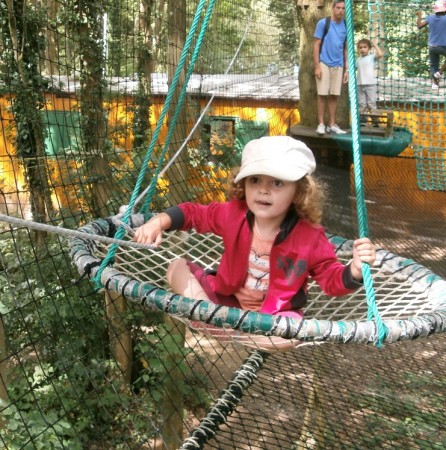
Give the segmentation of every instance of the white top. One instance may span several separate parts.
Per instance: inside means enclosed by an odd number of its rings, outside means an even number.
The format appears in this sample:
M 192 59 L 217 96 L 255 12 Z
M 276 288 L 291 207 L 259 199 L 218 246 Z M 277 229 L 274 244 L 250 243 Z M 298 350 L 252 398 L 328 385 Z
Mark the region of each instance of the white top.
M 357 72 L 357 85 L 367 85 L 376 84 L 377 80 L 375 74 L 375 54 L 369 54 L 369 55 L 358 57 L 356 62 Z

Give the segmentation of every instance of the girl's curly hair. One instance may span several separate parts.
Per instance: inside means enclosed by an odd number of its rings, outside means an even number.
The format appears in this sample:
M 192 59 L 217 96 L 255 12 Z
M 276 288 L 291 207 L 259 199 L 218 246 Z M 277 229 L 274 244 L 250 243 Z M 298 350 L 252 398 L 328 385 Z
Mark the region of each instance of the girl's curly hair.
M 325 187 L 321 182 L 311 175 L 307 175 L 296 182 L 297 190 L 295 198 L 293 203 L 295 210 L 300 218 L 305 219 L 312 223 L 317 224 L 321 223 L 326 194 L 325 193 Z M 234 181 L 240 169 L 239 167 L 232 170 L 228 178 L 228 183 L 227 194 L 229 199 L 237 199 L 241 200 L 245 199 L 245 178 L 236 183 Z

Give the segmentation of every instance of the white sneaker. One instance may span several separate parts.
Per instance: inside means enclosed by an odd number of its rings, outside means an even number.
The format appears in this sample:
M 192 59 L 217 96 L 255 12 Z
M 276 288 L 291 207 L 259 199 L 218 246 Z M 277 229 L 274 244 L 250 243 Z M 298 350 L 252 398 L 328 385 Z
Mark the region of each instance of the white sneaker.
M 317 134 L 321 136 L 324 135 L 326 130 L 325 129 L 325 125 L 321 123 L 320 123 L 317 128 L 316 131 Z
M 346 134 L 347 132 L 343 130 L 336 124 L 330 127 L 327 127 L 329 133 L 334 134 Z
M 439 89 L 439 85 L 436 83 L 432 83 L 432 88 L 433 90 L 437 90 Z
M 433 76 L 436 80 L 440 80 L 442 77 L 442 75 L 438 70 Z

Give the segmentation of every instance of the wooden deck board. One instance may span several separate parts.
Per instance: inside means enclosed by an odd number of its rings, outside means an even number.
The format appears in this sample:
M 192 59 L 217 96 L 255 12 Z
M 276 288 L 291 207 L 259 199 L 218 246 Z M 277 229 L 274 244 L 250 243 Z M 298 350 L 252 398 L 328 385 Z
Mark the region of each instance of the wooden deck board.
M 290 136 L 303 142 L 313 151 L 317 164 L 325 164 L 337 167 L 349 168 L 353 161 L 353 156 L 351 152 L 347 152 L 341 149 L 333 138 L 333 135 L 327 134 L 321 136 L 316 133 L 316 127 L 307 127 L 300 125 L 294 125 L 290 127 L 289 132 Z M 380 127 L 364 126 L 366 127 L 361 127 L 360 132 L 365 136 L 369 136 L 384 137 L 386 131 Z M 351 129 L 344 129 L 348 132 L 351 132 Z
M 290 127 L 290 132 L 292 136 L 294 135 L 304 137 L 314 137 L 328 140 L 332 139 L 332 135 L 328 134 L 321 136 L 317 135 L 316 131 L 316 127 L 306 127 L 299 125 L 294 125 Z M 360 128 L 360 133 L 365 135 L 380 136 L 384 136 L 384 129 L 380 127 L 373 127 L 368 126 Z M 344 130 L 350 133 L 352 129 L 346 129 Z

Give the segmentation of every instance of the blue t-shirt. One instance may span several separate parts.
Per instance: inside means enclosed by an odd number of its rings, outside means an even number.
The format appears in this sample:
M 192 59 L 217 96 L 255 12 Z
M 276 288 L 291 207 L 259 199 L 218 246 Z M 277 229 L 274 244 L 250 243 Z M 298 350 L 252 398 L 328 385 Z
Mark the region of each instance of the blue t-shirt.
M 437 15 L 428 15 L 425 19 L 429 27 L 429 43 L 428 41 L 429 46 L 446 46 L 446 15 Z
M 344 19 L 338 23 L 331 20 L 329 29 L 323 41 L 320 56 L 320 61 L 330 67 L 344 67 L 344 45 L 347 33 Z M 322 39 L 325 26 L 326 18 L 318 20 L 314 34 L 314 38 Z

